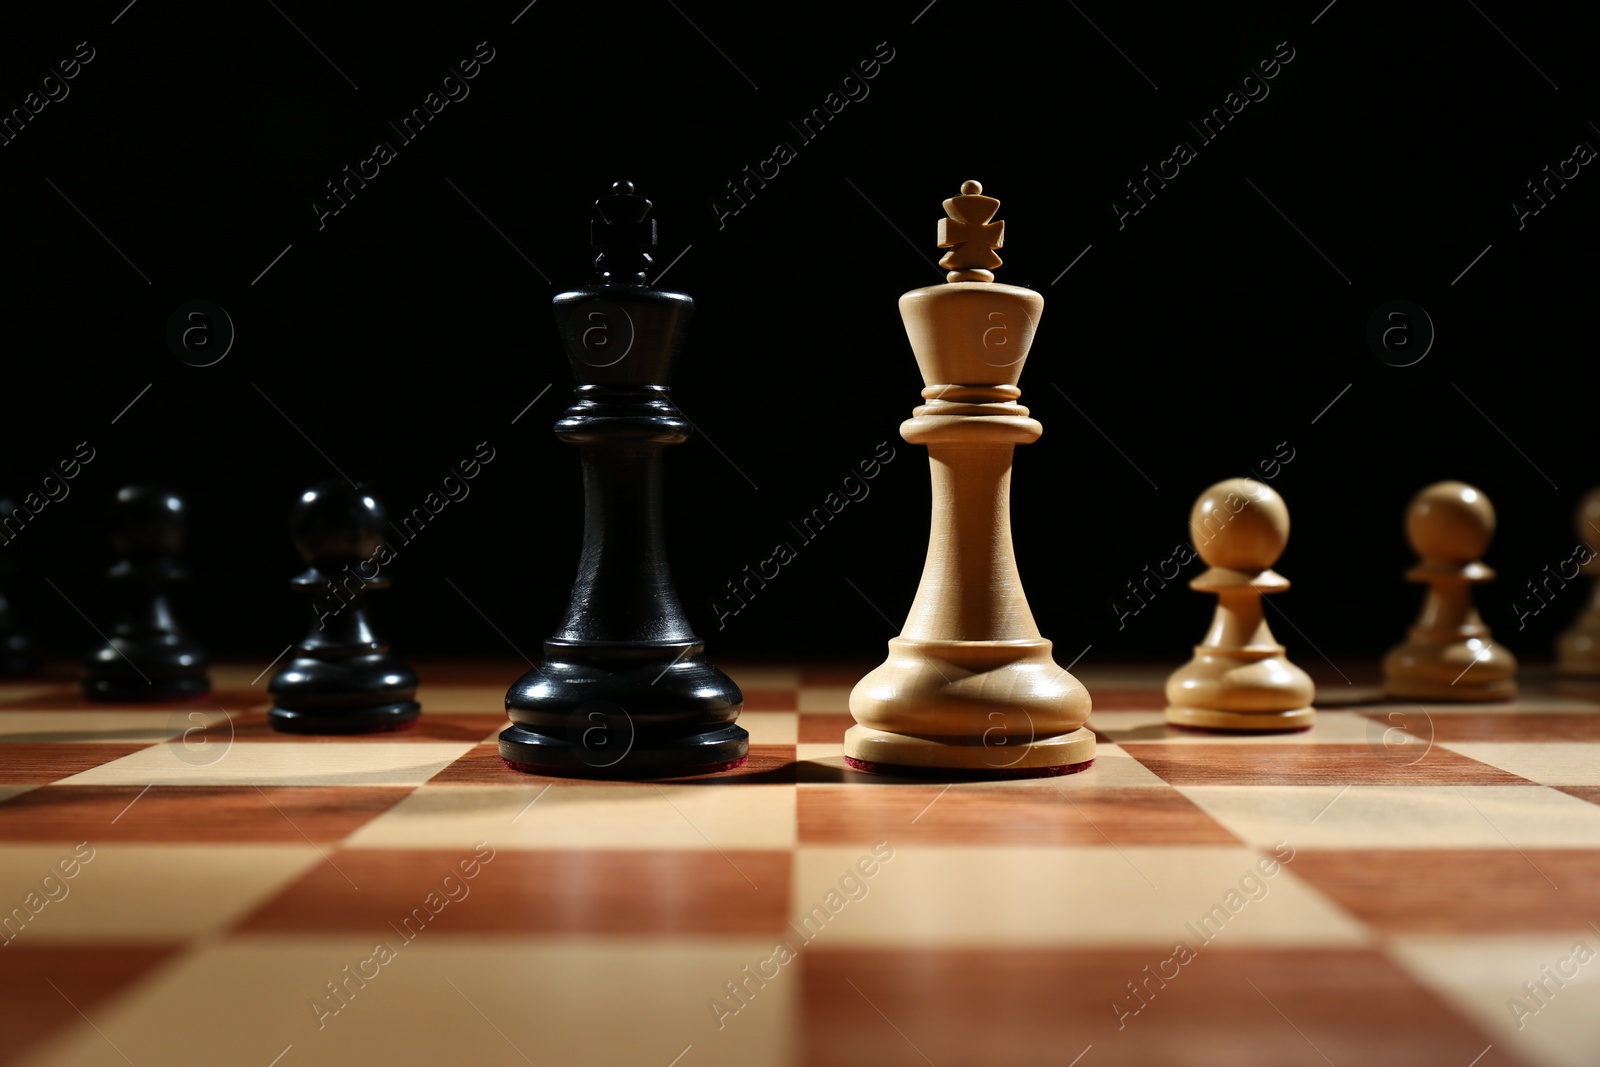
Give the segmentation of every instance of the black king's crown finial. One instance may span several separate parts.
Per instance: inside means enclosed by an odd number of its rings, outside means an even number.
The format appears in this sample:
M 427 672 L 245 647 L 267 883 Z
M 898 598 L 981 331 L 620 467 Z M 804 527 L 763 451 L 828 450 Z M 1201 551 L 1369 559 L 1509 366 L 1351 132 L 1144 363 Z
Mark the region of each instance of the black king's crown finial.
M 597 275 L 603 284 L 645 284 L 647 271 L 654 260 L 648 252 L 657 246 L 656 220 L 649 217 L 653 202 L 635 194 L 632 181 L 621 180 L 613 183 L 611 193 L 594 201 L 598 218 L 591 221 L 591 245 L 600 252 L 594 262 Z

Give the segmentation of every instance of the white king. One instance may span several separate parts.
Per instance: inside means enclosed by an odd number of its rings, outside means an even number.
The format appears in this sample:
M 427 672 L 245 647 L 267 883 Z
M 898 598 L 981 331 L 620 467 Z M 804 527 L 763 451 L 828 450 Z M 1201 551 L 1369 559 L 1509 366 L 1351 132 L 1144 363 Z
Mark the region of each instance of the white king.
M 1023 591 L 1013 553 L 1009 493 L 1014 446 L 1036 441 L 1043 428 L 1020 403 L 1017 383 L 1043 307 L 1043 297 L 1029 289 L 993 282 L 1005 223 L 992 221 L 1000 203 L 969 180 L 956 197 L 946 200 L 938 235 L 948 282 L 905 293 L 898 304 L 922 374 L 924 402 L 900 428 L 905 441 L 928 446 L 933 490 L 932 525 L 927 559 L 916 596 L 901 635 L 889 642 L 889 659 L 854 686 L 849 705 L 857 724 L 846 732 L 844 755 L 857 769 L 1043 775 L 1081 770 L 1093 760 L 1095 739 L 1084 726 L 1092 705 L 1086 688 L 1053 661 L 1051 642 L 1041 637 Z

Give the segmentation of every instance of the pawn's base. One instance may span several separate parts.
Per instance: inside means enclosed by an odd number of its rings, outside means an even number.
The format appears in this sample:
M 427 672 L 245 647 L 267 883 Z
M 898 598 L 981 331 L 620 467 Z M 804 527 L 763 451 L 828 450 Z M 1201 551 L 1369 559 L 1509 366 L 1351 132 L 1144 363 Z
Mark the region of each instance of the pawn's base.
M 1587 678 L 1600 678 L 1600 621 L 1586 617 L 1561 636 L 1558 642 L 1557 672 L 1564 677 Z
M 584 725 L 558 734 L 542 732 L 514 722 L 498 736 L 501 759 L 514 770 L 552 776 L 624 778 L 643 778 L 715 773 L 738 766 L 748 759 L 749 735 L 743 728 L 729 723 L 704 732 L 674 736 L 657 736 L 645 731 L 619 728 L 596 720 L 597 725 Z
M 1511 652 L 1488 640 L 1487 630 L 1452 632 L 1441 637 L 1437 631 L 1428 631 L 1415 627 L 1408 641 L 1390 652 L 1384 660 L 1384 693 L 1388 698 L 1434 702 L 1480 702 L 1513 700 L 1517 695 L 1516 673 L 1519 665 Z
M 421 705 L 413 698 L 419 684 L 415 674 L 403 661 L 379 649 L 341 658 L 332 651 L 319 649 L 312 655 L 302 648 L 299 654 L 269 682 L 268 690 L 275 704 L 268 712 L 269 723 L 277 731 L 300 734 L 344 735 L 388 731 L 416 721 L 421 713 Z
M 1516 681 L 1509 679 L 1495 679 L 1480 683 L 1472 683 L 1464 678 L 1453 684 L 1421 679 L 1391 679 L 1385 682 L 1384 691 L 1387 698 L 1433 702 L 1494 702 L 1515 700 L 1518 692 Z
M 83 693 L 88 700 L 99 702 L 120 703 L 168 702 L 204 696 L 211 691 L 209 678 L 203 674 L 198 676 L 171 678 L 152 677 L 148 679 L 117 677 L 89 677 L 82 682 Z
M 846 731 L 843 751 L 848 764 L 862 770 L 886 769 L 886 773 L 916 772 L 959 772 L 981 776 L 1037 776 L 1070 773 L 1086 768 L 1094 760 L 1095 736 L 1085 727 L 1028 742 L 996 736 L 994 744 L 985 744 L 983 736 L 968 738 L 930 737 L 890 732 L 857 724 Z
M 7 677 L 25 677 L 39 674 L 42 667 L 42 662 L 38 657 L 28 656 L 6 655 L 0 657 L 0 676 Z
M 125 703 L 181 700 L 206 695 L 211 689 L 207 669 L 209 661 L 205 651 L 192 639 L 177 633 L 117 634 L 87 658 L 82 686 L 85 697 L 91 701 Z
M 268 713 L 269 722 L 274 729 L 289 733 L 323 735 L 338 735 L 382 732 L 403 728 L 415 722 L 421 716 L 421 705 L 415 701 L 404 701 L 370 708 L 310 710 L 273 707 Z
M 38 674 L 42 665 L 42 660 L 38 650 L 32 639 L 25 635 L 12 633 L 0 640 L 0 676 L 14 677 Z
M 1231 732 L 1290 732 L 1308 729 L 1314 725 L 1316 711 L 1311 707 L 1282 711 L 1250 712 L 1221 710 L 1172 705 L 1166 709 L 1165 718 L 1169 724 L 1189 728 Z

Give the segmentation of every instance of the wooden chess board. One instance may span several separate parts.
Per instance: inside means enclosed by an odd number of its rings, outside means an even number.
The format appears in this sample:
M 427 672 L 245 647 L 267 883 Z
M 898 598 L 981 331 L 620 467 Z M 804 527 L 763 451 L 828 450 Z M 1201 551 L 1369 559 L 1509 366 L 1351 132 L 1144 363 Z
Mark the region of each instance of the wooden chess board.
M 1383 1065 L 1595 1064 L 1600 1051 L 1600 700 L 1532 682 L 1513 706 L 1369 705 L 1325 711 L 1303 735 L 1221 737 L 1173 731 L 1162 723 L 1161 670 L 1078 670 L 1095 697 L 1096 764 L 1067 778 L 953 784 L 868 777 L 846 769 L 840 751 L 849 687 L 865 667 L 726 666 L 745 691 L 752 757 L 743 769 L 709 778 L 626 784 L 546 779 L 509 772 L 496 755 L 503 694 L 520 665 L 422 665 L 424 718 L 410 731 L 356 738 L 289 737 L 269 731 L 253 669 L 217 670 L 214 698 L 176 707 L 85 706 L 68 682 L 14 683 L 0 689 L 0 905 L 9 917 L 0 951 L 1 1058 L 31 1065 L 576 1064 L 698 1067 L 715 1064 Z

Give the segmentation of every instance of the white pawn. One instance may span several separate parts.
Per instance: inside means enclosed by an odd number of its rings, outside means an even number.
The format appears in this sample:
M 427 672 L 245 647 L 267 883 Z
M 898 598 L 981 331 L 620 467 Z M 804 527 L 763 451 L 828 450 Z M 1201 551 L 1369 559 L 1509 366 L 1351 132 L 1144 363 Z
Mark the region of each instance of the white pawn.
M 1492 504 L 1480 490 L 1459 481 L 1443 481 L 1426 487 L 1413 498 L 1406 515 L 1407 538 L 1421 561 L 1406 573 L 1406 579 L 1429 586 L 1422 609 L 1406 640 L 1384 659 L 1385 691 L 1392 698 L 1433 701 L 1512 700 L 1516 695 L 1516 660 L 1509 651 L 1495 644 L 1473 601 L 1472 586 L 1493 580 L 1495 572 L 1479 560 L 1491 542 L 1496 522 Z
M 1218 605 L 1210 630 L 1187 664 L 1172 674 L 1166 685 L 1166 721 L 1177 725 L 1228 731 L 1292 730 L 1309 728 L 1314 722 L 1314 685 L 1309 676 L 1285 657 L 1285 649 L 1277 643 L 1263 615 L 1262 595 L 1288 589 L 1289 582 L 1271 569 L 1287 545 L 1289 518 L 1285 502 L 1270 486 L 1248 479 L 1236 478 L 1217 483 L 1198 497 L 1188 521 L 1193 545 L 1210 568 L 1189 583 L 1194 590 L 1218 594 Z
M 1580 542 L 1571 560 L 1578 568 L 1578 572 L 1591 577 L 1593 589 L 1588 604 L 1572 625 L 1560 635 L 1558 646 L 1558 672 L 1563 675 L 1578 677 L 1600 677 L 1600 558 L 1590 546 L 1600 543 L 1600 487 L 1589 492 L 1580 503 L 1575 519 L 1576 531 Z

